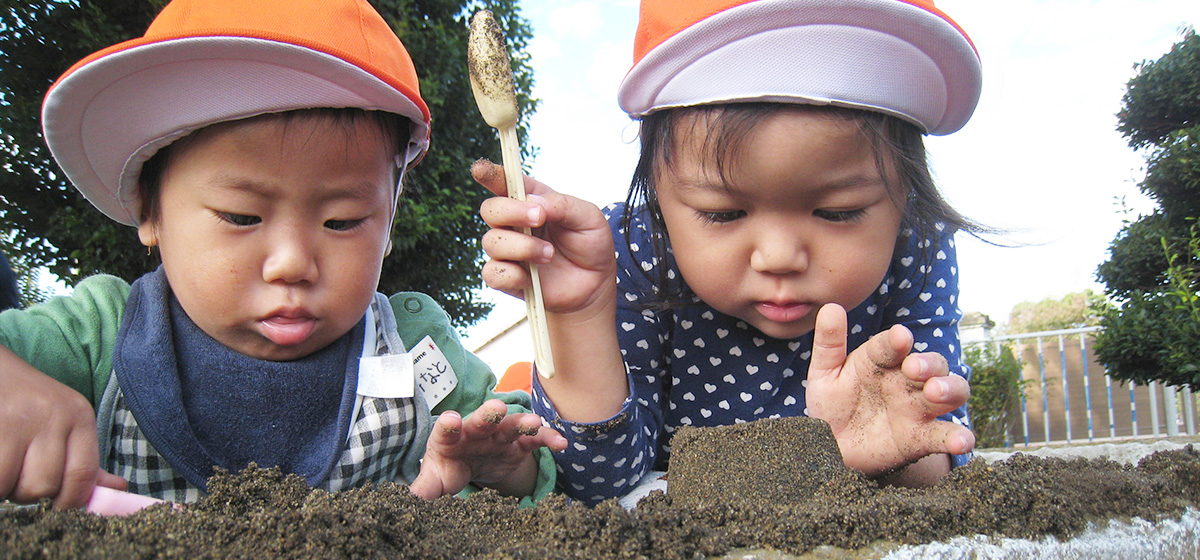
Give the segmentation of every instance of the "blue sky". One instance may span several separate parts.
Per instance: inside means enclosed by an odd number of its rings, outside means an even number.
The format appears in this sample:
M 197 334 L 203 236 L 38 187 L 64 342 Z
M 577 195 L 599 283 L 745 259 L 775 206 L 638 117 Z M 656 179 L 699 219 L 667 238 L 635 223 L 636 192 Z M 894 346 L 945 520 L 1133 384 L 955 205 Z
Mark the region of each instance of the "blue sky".
M 1160 58 L 1180 38 L 1183 25 L 1200 26 L 1200 2 L 1193 0 L 937 0 L 935 4 L 958 22 L 977 44 L 984 70 L 984 91 L 972 121 L 954 135 L 927 138 L 934 174 L 947 198 L 968 217 L 1012 232 L 1004 241 L 1023 244 L 1015 248 L 995 247 L 966 238 L 959 243 L 961 304 L 964 311 L 981 311 L 1004 323 L 1013 305 L 1088 289 L 1103 291 L 1093 278 L 1096 267 L 1107 258 L 1107 247 L 1125 220 L 1152 207 L 1136 188 L 1144 173 L 1144 155 L 1133 152 L 1114 129 L 1125 83 L 1134 75 L 1133 63 Z M 535 31 L 530 47 L 540 108 L 531 121 L 531 141 L 541 151 L 531 163 L 532 174 L 558 190 L 601 204 L 623 199 L 637 154 L 636 127 L 616 104 L 616 88 L 631 63 L 638 2 L 631 0 L 522 0 L 522 9 Z M 494 320 L 475 327 L 473 336 L 524 312 L 504 294 L 492 293 L 498 305 Z M 1122 214 L 1121 199 L 1134 214 Z

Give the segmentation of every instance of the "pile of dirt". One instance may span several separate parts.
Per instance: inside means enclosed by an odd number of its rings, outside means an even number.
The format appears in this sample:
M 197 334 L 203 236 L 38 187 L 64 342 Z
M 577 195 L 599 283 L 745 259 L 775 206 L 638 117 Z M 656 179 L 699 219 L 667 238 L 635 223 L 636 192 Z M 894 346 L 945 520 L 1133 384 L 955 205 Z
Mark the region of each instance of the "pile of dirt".
M 736 549 L 770 549 L 797 555 L 824 545 L 856 550 L 883 541 L 899 544 L 938 542 L 959 535 L 1070 538 L 1084 530 L 1088 522 L 1138 517 L 1150 520 L 1179 517 L 1187 507 L 1200 505 L 1200 454 L 1193 448 L 1155 453 L 1133 467 L 1104 459 L 1059 459 L 1020 454 L 993 464 L 977 459 L 929 489 L 883 488 L 837 465 L 803 454 L 804 448 L 825 437 L 804 435 L 811 426 L 800 420 L 785 419 L 681 433 L 673 451 L 687 458 L 670 471 L 671 494 L 653 494 L 629 512 L 612 500 L 590 509 L 553 495 L 535 508 L 519 509 L 514 500 L 486 491 L 465 500 L 451 496 L 428 502 L 412 496 L 403 485 L 387 484 L 334 494 L 308 488 L 300 476 L 283 476 L 278 470 L 251 468 L 237 474 L 219 473 L 210 481 L 210 495 L 179 510 L 163 503 L 124 518 L 104 518 L 77 511 L 55 511 L 45 507 L 0 514 L 0 548 L 7 558 L 115 557 L 120 558 L 363 558 L 691 558 L 720 556 Z M 814 471 L 821 471 L 822 483 L 797 493 L 794 486 L 812 483 Z M 751 493 L 763 499 L 731 498 L 731 491 L 743 497 Z M 756 489 L 737 485 L 753 477 Z M 784 469 L 794 458 L 803 468 Z

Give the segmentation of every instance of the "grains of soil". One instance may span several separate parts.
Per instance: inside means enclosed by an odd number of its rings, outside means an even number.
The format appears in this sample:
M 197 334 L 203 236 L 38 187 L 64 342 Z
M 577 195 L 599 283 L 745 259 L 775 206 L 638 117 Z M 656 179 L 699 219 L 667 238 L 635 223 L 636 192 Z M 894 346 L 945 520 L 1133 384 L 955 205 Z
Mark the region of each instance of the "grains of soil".
M 977 459 L 929 489 L 883 488 L 829 460 L 827 428 L 803 419 L 777 419 L 736 426 L 680 431 L 673 445 L 670 494 L 655 493 L 627 512 L 612 499 L 591 509 L 553 495 L 534 508 L 518 509 L 516 501 L 485 490 L 465 500 L 453 496 L 423 502 L 403 486 L 391 483 L 333 494 L 308 488 L 302 478 L 252 466 L 238 474 L 219 473 L 209 482 L 210 494 L 179 511 L 164 503 L 126 517 L 100 517 L 79 511 L 55 511 L 46 507 L 0 513 L 0 550 L 6 558 L 112 557 L 117 558 L 706 558 L 745 548 L 801 554 L 826 545 L 857 550 L 880 543 L 918 544 L 977 534 L 1019 538 L 1072 537 L 1085 529 L 1088 522 L 1139 517 L 1153 521 L 1182 515 L 1186 507 L 1200 505 L 1200 455 L 1193 447 L 1155 453 L 1133 467 L 1104 459 L 1059 459 L 1020 454 L 993 464 Z

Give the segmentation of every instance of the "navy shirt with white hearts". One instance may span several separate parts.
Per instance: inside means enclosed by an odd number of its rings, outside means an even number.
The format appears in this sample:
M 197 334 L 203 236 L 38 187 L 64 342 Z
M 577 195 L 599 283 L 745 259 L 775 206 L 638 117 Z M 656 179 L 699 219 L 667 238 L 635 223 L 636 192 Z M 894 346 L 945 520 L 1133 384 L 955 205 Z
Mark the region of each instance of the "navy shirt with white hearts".
M 741 320 L 719 312 L 702 302 L 668 311 L 647 311 L 643 302 L 653 295 L 659 266 L 670 266 L 668 279 L 681 278 L 672 263 L 660 263 L 653 255 L 644 207 L 633 219 L 628 243 L 620 225 L 623 203 L 604 209 L 617 247 L 619 300 L 617 328 L 632 395 L 615 417 L 598 423 L 577 423 L 561 420 L 534 375 L 533 408 L 551 426 L 563 433 L 569 441 L 567 450 L 556 455 L 559 490 L 588 504 L 626 494 L 650 469 L 665 470 L 670 451 L 669 439 L 678 427 L 727 425 L 765 418 L 806 415 L 805 387 L 813 338 L 812 334 L 789 340 L 771 338 Z M 885 279 L 867 300 L 848 312 L 848 348 L 852 351 L 871 336 L 896 324 L 906 325 L 914 334 L 914 352 L 934 351 L 945 355 L 952 374 L 968 377 L 969 369 L 962 361 L 958 333 L 958 277 L 953 232 L 943 231 L 938 239 L 919 238 L 904 231 Z M 969 426 L 966 406 L 940 418 Z M 968 455 L 953 457 L 956 467 L 968 461 Z M 921 257 L 926 247 L 933 247 L 928 262 Z

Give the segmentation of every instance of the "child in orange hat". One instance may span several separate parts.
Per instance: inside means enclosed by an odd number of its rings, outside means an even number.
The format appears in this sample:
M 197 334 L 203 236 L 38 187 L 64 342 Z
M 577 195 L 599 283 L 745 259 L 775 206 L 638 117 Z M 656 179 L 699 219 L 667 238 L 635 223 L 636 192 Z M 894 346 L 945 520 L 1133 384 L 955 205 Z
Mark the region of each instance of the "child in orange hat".
M 144 37 L 101 50 L 72 67 L 51 87 L 43 107 L 44 134 L 55 158 L 77 188 L 107 216 L 136 228 L 142 243 L 161 252 L 162 267 L 130 284 L 106 275 L 81 281 L 71 296 L 0 316 L 0 498 L 24 502 L 50 496 L 59 507 L 80 507 L 98 484 L 174 501 L 194 501 L 217 466 L 235 472 L 252 463 L 301 475 L 313 486 L 333 491 L 384 481 L 406 481 L 417 495 L 432 498 L 482 484 L 530 501 L 552 490 L 555 470 L 549 450 L 566 446 L 562 436 L 542 426 L 523 393 L 494 394 L 495 376 L 462 346 L 445 313 L 425 294 L 401 293 L 389 298 L 375 292 L 389 240 L 402 177 L 427 149 L 430 119 L 410 57 L 387 23 L 364 0 L 174 0 L 155 20 Z
M 668 464 L 671 436 L 680 426 L 712 426 L 803 414 L 828 421 L 847 465 L 884 482 L 927 486 L 967 459 L 974 443 L 966 412 L 968 368 L 960 357 L 954 232 L 983 229 L 958 215 L 940 195 L 930 177 L 921 135 L 950 133 L 965 125 L 979 99 L 980 63 L 972 43 L 952 20 L 925 0 L 643 0 L 635 44 L 635 63 L 618 90 L 621 106 L 641 123 L 641 156 L 628 200 L 603 211 L 530 180 L 533 203 L 496 198 L 486 201 L 482 214 L 494 228 L 483 244 L 492 257 L 483 274 L 490 285 L 514 294 L 530 281 L 518 262 L 539 264 L 557 373 L 534 384 L 534 409 L 571 441 L 559 460 L 561 490 L 586 502 L 636 494 Z M 479 163 L 476 178 L 499 194 L 505 189 L 494 170 Z M 545 228 L 542 240 L 507 230 L 518 227 Z

